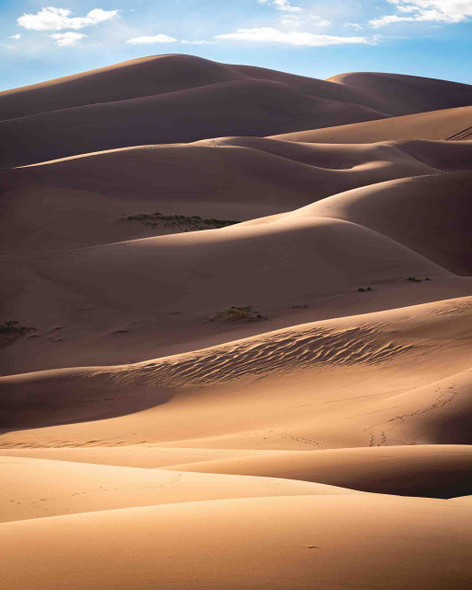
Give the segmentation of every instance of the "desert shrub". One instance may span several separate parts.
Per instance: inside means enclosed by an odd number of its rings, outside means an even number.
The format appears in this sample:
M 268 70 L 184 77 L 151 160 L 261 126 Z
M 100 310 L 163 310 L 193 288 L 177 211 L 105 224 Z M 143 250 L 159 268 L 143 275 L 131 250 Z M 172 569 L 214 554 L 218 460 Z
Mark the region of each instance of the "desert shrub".
M 267 319 L 266 317 L 261 314 L 251 305 L 247 306 L 232 306 L 220 312 L 214 316 L 210 318 L 210 321 L 214 321 L 217 320 L 229 322 L 240 321 L 249 321 L 247 322 L 259 321 Z
M 21 324 L 17 321 L 13 320 L 9 320 L 0 325 L 0 334 L 22 334 L 31 331 L 35 329 L 32 327 L 19 325 Z
M 192 231 L 210 229 L 217 229 L 240 223 L 240 221 L 234 220 L 222 220 L 215 218 L 203 218 L 197 215 L 187 216 L 181 214 L 165 215 L 159 212 L 151 214 L 140 213 L 135 215 L 128 216 L 126 221 L 135 221 L 140 222 L 147 226 L 153 228 L 157 227 L 157 222 L 164 222 L 164 227 L 168 228 L 175 226 L 184 226 L 183 229 Z

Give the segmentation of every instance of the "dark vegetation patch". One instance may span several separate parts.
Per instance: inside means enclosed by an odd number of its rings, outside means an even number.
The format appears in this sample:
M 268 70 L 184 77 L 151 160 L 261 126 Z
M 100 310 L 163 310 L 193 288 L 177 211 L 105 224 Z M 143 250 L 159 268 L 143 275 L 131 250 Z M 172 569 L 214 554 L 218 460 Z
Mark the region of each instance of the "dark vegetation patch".
M 247 306 L 232 306 L 218 313 L 214 316 L 210 318 L 210 321 L 216 321 L 235 322 L 239 321 L 254 322 L 269 319 L 262 315 L 251 305 Z
M 14 320 L 8 320 L 1 324 L 0 325 L 0 349 L 8 346 L 14 341 L 18 338 L 30 332 L 35 332 L 35 327 L 25 326 L 21 325 L 18 321 Z
M 358 290 L 358 292 L 369 292 L 374 290 L 370 287 L 359 287 Z
M 187 216 L 178 214 L 172 215 L 165 215 L 159 212 L 149 214 L 141 213 L 124 218 L 122 221 L 134 222 L 138 222 L 152 229 L 161 228 L 172 231 L 173 230 L 180 232 L 224 228 L 241 222 L 234 220 L 223 220 L 215 218 L 204 218 L 195 215 L 191 216 Z
M 407 281 L 414 282 L 419 282 L 428 281 L 432 280 L 429 277 L 419 278 L 415 276 L 412 276 L 408 277 Z
M 0 334 L 19 335 L 35 330 L 35 327 L 23 326 L 17 321 L 13 320 L 9 320 L 0 325 Z

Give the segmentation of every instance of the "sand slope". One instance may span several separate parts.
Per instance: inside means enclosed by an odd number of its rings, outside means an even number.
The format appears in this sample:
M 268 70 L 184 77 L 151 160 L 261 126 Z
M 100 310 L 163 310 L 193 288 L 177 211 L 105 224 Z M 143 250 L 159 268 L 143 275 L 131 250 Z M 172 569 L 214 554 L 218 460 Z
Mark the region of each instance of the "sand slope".
M 340 145 L 302 144 L 259 138 L 242 138 L 232 137 L 176 146 L 148 146 L 107 151 L 79 156 L 14 170 L 2 173 L 2 247 L 5 252 L 21 252 L 70 248 L 183 230 L 182 225 L 166 231 L 160 224 L 156 228 L 140 223 L 124 222 L 127 216 L 158 211 L 168 214 L 198 215 L 217 219 L 244 220 L 291 210 L 346 190 L 396 178 L 430 174 L 440 171 L 471 169 L 472 145 L 468 142 L 408 142 L 404 144 Z M 17 239 L 19 229 L 24 234 L 20 243 Z
M 240 80 L 263 80 L 281 83 L 306 94 L 328 99 L 363 104 L 363 100 L 357 92 L 343 86 L 326 81 L 313 79 L 256 67 L 223 64 L 190 55 L 175 54 L 151 56 L 133 60 L 63 78 L 0 93 L 0 110 L 2 119 L 18 118 L 38 113 L 91 104 L 109 102 L 186 90 Z M 454 101 L 458 85 L 450 84 L 450 100 Z
M 471 379 L 469 367 L 470 349 L 470 297 L 367 315 L 309 324 L 187 354 L 126 366 L 87 368 L 40 372 L 0 378 L 2 390 L 2 426 L 6 432 L 0 439 L 4 446 L 17 445 L 22 441 L 28 446 L 65 446 L 159 443 L 168 446 L 249 449 L 298 449 L 436 443 L 471 443 L 469 426 Z M 38 428 L 27 432 L 16 428 Z
M 233 476 L 190 473 L 84 464 L 9 456 L 0 458 L 0 463 L 3 476 L 0 491 L 0 518 L 1 522 L 40 518 L 79 513 L 132 507 L 234 498 L 325 494 L 332 495 L 355 494 L 355 491 L 326 485 L 275 478 L 239 477 Z M 36 485 L 30 486 L 32 478 Z
M 392 140 L 415 140 L 419 139 L 434 140 L 471 140 L 471 130 L 470 126 L 472 109 L 471 105 L 463 107 L 441 110 L 396 117 L 383 121 L 375 121 L 358 124 L 350 124 L 285 134 L 275 136 L 276 138 L 291 141 L 323 143 L 368 143 Z
M 472 172 L 457 173 L 425 176 L 373 185 L 331 197 L 291 214 L 304 216 L 310 214 L 317 218 L 324 216 L 330 218 L 345 219 L 375 230 L 394 239 L 457 274 L 472 275 L 472 218 L 470 214 L 471 208 Z M 427 209 L 428 215 L 422 214 Z
M 0 155 L 3 167 L 16 166 L 83 153 L 135 145 L 187 142 L 205 138 L 230 135 L 268 135 L 322 126 L 327 124 L 349 123 L 387 116 L 360 105 L 320 98 L 303 93 L 283 83 L 264 80 L 243 79 L 175 92 L 58 110 L 0 122 L 0 132 L 3 137 Z
M 62 357 L 62 349 L 68 349 L 68 355 L 85 354 L 80 364 L 128 362 L 129 357 L 140 360 L 132 346 L 144 331 L 141 354 L 155 356 L 154 336 L 167 342 L 168 337 L 178 338 L 181 329 L 188 340 L 191 328 L 193 338 L 214 334 L 248 322 L 219 321 L 217 316 L 232 306 L 253 306 L 260 315 L 280 320 L 296 305 L 303 303 L 314 307 L 330 298 L 346 297 L 346 305 L 357 306 L 361 300 L 369 309 L 383 308 L 382 299 L 366 296 L 360 300 L 358 289 L 368 284 L 385 294 L 384 289 L 401 290 L 409 303 L 433 300 L 442 297 L 444 292 L 459 296 L 468 292 L 470 279 L 456 279 L 444 269 L 406 247 L 375 231 L 350 222 L 325 218 L 295 217 L 270 223 L 156 237 L 64 252 L 6 258 L 3 263 L 9 278 L 0 291 L 6 317 L 18 318 L 37 329 L 37 335 L 28 335 L 20 341 L 29 344 L 30 352 L 23 357 L 15 355 L 16 361 L 42 363 L 42 369 L 71 365 L 71 357 Z M 108 336 L 109 344 L 100 352 L 90 350 L 83 339 L 98 332 Z M 428 276 L 432 280 L 415 290 L 406 281 L 409 276 Z M 50 360 L 36 356 L 43 343 L 52 345 L 48 353 Z M 267 330 L 263 320 L 250 323 L 259 332 Z M 106 356 L 110 347 L 116 349 L 112 356 Z M 23 276 L 28 276 L 28 287 L 24 283 Z M 447 284 L 454 290 L 443 289 Z
M 404 115 L 416 112 L 437 110 L 470 105 L 472 101 L 471 88 L 468 84 L 455 84 L 447 81 L 421 77 L 382 73 L 361 72 L 336 75 L 327 80 L 341 84 L 365 97 L 366 101 L 370 99 L 377 108 L 394 115 Z
M 189 55 L 176 54 L 149 56 L 78 74 L 0 93 L 0 116 L 2 120 L 22 117 L 43 112 L 79 106 L 168 93 L 244 79 L 266 80 L 286 84 L 304 93 L 328 99 L 354 103 L 392 115 L 396 115 L 468 105 L 472 100 L 472 92 L 469 85 L 418 77 L 372 73 L 354 73 L 335 76 L 325 81 L 294 75 L 259 67 L 224 64 Z
M 442 155 L 448 169 L 453 145 L 459 166 L 467 166 L 468 145 L 429 142 L 370 146 L 352 150 L 339 145 L 335 149 L 266 140 L 227 140 L 215 147 L 197 145 L 179 148 L 149 148 L 129 157 L 127 150 L 74 159 L 20 170 L 19 176 L 44 170 L 51 183 L 72 185 L 76 178 L 86 178 L 81 187 L 102 189 L 127 156 L 131 172 L 121 191 L 112 196 L 67 189 L 32 188 L 26 179 L 25 188 L 4 195 L 5 215 L 3 225 L 4 250 L 10 254 L 2 260 L 8 276 L 0 291 L 5 316 L 35 327 L 37 332 L 12 341 L 3 354 L 3 373 L 82 365 L 132 362 L 192 349 L 301 322 L 390 308 L 393 300 L 399 306 L 470 294 L 470 279 L 460 279 L 450 273 L 470 275 L 469 171 L 437 175 Z M 378 168 L 398 174 L 427 169 L 432 173 L 410 179 L 372 185 L 325 199 L 287 214 L 271 216 L 222 229 L 137 239 L 140 232 L 149 235 L 154 230 L 141 223 L 126 221 L 126 214 L 171 208 L 172 198 L 147 197 L 134 203 L 131 185 L 139 170 L 147 170 L 150 188 L 154 163 L 170 167 L 175 149 L 180 165 L 194 168 L 197 187 L 199 165 L 219 162 L 220 177 L 195 189 L 200 206 L 219 211 L 223 220 L 244 209 L 287 207 L 288 201 L 310 199 L 310 184 L 326 175 L 326 192 L 338 184 L 374 180 Z M 268 320 L 256 322 L 208 321 L 233 305 L 250 306 Z M 197 213 L 190 203 L 191 185 L 188 179 L 176 184 L 175 206 L 187 214 Z M 241 179 L 223 198 L 217 189 L 224 182 L 226 166 L 233 159 L 234 178 Z M 102 246 L 50 252 L 84 244 L 87 239 L 105 242 Z M 417 285 L 406 280 L 410 277 L 433 279 Z M 333 157 L 332 168 L 321 168 L 323 158 Z M 321 166 L 313 166 L 293 159 L 315 159 Z M 20 245 L 15 237 L 20 226 L 26 234 Z M 359 295 L 358 288 L 373 287 L 374 293 Z M 177 168 L 166 179 L 182 178 Z M 249 145 L 225 147 L 228 141 Z M 380 162 L 389 156 L 392 160 L 385 168 Z M 238 176 L 237 165 L 244 165 L 245 172 Z M 416 158 L 404 154 L 403 150 L 414 151 Z M 250 168 L 257 161 L 261 173 Z M 419 154 L 431 164 L 418 162 Z M 100 170 L 108 171 L 100 181 Z M 272 151 L 285 153 L 284 159 Z
M 395 139 L 444 139 L 463 132 L 472 95 L 470 86 L 435 80 L 387 75 L 347 75 L 333 81 L 312 80 L 259 68 L 230 66 L 184 55 L 150 57 L 25 88 L 0 93 L 0 131 L 3 138 L 0 155 L 3 168 L 95 151 L 155 143 L 175 143 L 228 135 L 261 136 L 296 132 L 286 138 L 298 141 L 359 142 Z M 366 126 L 345 129 L 344 125 L 379 120 Z M 334 126 L 343 126 L 332 133 L 328 130 L 297 132 Z M 390 115 L 419 113 L 400 120 Z
M 191 463 L 181 467 L 187 471 L 206 473 L 221 473 L 297 479 L 304 481 L 314 481 L 372 492 L 410 496 L 418 496 L 447 497 L 467 494 L 472 487 L 470 476 L 472 465 L 472 448 L 467 445 L 416 445 L 406 446 L 372 447 L 315 451 L 279 452 L 272 455 L 246 456 Z M 179 469 L 178 464 L 167 469 Z
M 7 589 L 18 590 L 28 584 L 32 590 L 47 589 L 64 583 L 71 589 L 99 587 L 106 589 L 141 588 L 167 588 L 256 589 L 270 587 L 275 589 L 340 588 L 353 587 L 353 580 L 361 580 L 364 588 L 390 588 L 421 587 L 429 590 L 447 587 L 461 590 L 470 587 L 470 573 L 466 567 L 471 547 L 472 512 L 466 507 L 448 501 L 383 497 L 317 497 L 309 496 L 221 501 L 119 510 L 0 524 L 0 536 L 9 567 L 4 579 Z

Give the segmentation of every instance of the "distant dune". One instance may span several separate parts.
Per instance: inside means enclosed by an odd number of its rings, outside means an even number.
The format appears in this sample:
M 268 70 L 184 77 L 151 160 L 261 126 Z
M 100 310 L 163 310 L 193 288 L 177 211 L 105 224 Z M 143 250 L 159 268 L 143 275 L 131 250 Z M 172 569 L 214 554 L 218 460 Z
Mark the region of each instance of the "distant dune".
M 434 174 L 441 171 L 469 170 L 472 157 L 472 142 L 439 142 L 417 141 L 359 145 L 298 144 L 271 139 L 231 137 L 171 146 L 145 146 L 87 154 L 4 172 L 0 199 L 4 213 L 0 222 L 3 248 L 8 252 L 44 251 L 133 239 L 171 231 L 160 225 L 153 228 L 149 224 L 122 222 L 126 218 L 140 213 L 151 214 L 157 211 L 170 215 L 179 214 L 241 221 L 289 211 L 350 189 L 397 178 Z M 24 234 L 20 243 L 17 239 L 19 227 Z M 75 213 L 64 216 L 64 208 Z M 183 230 L 180 224 L 173 231 Z
M 447 81 L 421 77 L 381 73 L 363 72 L 342 74 L 329 78 L 328 81 L 338 83 L 357 93 L 364 98 L 366 104 L 375 104 L 376 108 L 393 115 L 405 115 L 425 111 L 431 111 L 456 107 L 470 106 L 472 100 L 471 85 L 454 83 Z
M 373 121 L 365 123 L 342 125 L 279 135 L 274 138 L 290 141 L 294 141 L 318 143 L 368 143 L 392 140 L 415 140 L 419 139 L 436 140 L 470 140 L 472 136 L 471 124 L 472 106 L 442 110 L 421 113 L 399 117 L 393 117 L 385 121 Z
M 1 590 L 99 589 L 108 590 L 308 590 L 383 589 L 468 590 L 471 586 L 472 465 L 472 86 L 447 81 L 385 73 L 350 73 L 319 80 L 252 66 L 222 64 L 184 54 L 148 57 L 0 93 L 0 269 L 0 539 L 3 563 Z
M 440 108 L 444 109 L 466 105 L 472 100 L 472 93 L 468 86 L 417 78 L 413 84 L 408 77 L 367 77 L 370 82 L 360 94 L 350 78 L 337 82 L 314 81 L 261 69 L 227 66 L 188 56 L 160 56 L 129 62 L 100 70 L 0 94 L 1 132 L 3 137 L 1 159 L 4 166 L 20 165 L 93 151 L 153 143 L 175 143 L 228 135 L 269 135 L 384 118 L 398 113 L 398 109 L 382 111 L 386 94 L 398 94 L 403 107 L 400 114 Z M 387 84 L 387 93 L 379 92 L 378 87 Z M 434 132 L 430 139 L 446 139 Z

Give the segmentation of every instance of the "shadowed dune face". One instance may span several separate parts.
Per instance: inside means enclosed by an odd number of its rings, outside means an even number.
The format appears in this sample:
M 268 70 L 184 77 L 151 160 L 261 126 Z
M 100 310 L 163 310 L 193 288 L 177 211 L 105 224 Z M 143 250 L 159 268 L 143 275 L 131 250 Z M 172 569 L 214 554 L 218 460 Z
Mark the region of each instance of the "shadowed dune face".
M 306 94 L 332 100 L 363 104 L 363 100 L 354 90 L 326 81 L 313 79 L 255 67 L 222 64 L 189 55 L 161 55 L 139 59 L 57 80 L 0 93 L 0 111 L 2 120 L 17 118 L 50 111 L 92 104 L 116 101 L 188 90 L 194 88 L 212 86 L 240 80 L 261 80 L 283 84 Z
M 176 446 L 212 446 L 276 448 L 324 448 L 350 446 L 381 446 L 389 444 L 470 443 L 467 425 L 458 432 L 454 423 L 470 411 L 470 371 L 464 373 L 470 357 L 470 298 L 404 309 L 299 327 L 187 354 L 132 365 L 42 372 L 1 378 L 3 428 L 28 428 L 75 421 L 74 425 L 38 430 L 39 445 L 64 437 L 74 445 L 84 445 L 90 438 L 102 444 L 124 437 L 133 441 L 163 443 L 170 437 Z M 36 436 L 14 431 L 3 436 L 4 443 L 10 444 Z M 121 415 L 125 417 L 80 425 L 81 421 Z M 57 394 L 65 388 L 68 392 L 67 399 Z M 247 413 L 248 403 L 254 409 L 250 418 Z M 423 387 L 426 376 L 434 382 Z M 339 421 L 349 426 L 339 431 Z M 200 415 L 199 421 L 192 420 L 191 415 Z M 143 406 L 156 409 L 142 412 Z
M 183 91 L 104 103 L 100 103 L 53 111 L 0 122 L 0 132 L 3 138 L 0 156 L 4 167 L 17 166 L 84 153 L 136 145 L 188 142 L 206 138 L 231 135 L 268 135 L 287 132 L 296 129 L 306 129 L 325 125 L 327 121 L 349 123 L 387 116 L 360 105 L 324 99 L 305 94 L 282 83 L 263 80 L 244 79 L 195 88 Z
M 108 590 L 225 590 L 470 589 L 472 462 L 472 204 L 471 86 L 395 74 L 353 73 L 317 80 L 251 66 L 227 65 L 185 55 L 152 56 L 0 94 L 0 269 L 0 541 L 4 563 L 1 590 L 99 589 Z
M 145 58 L 51 82 L 0 93 L 0 131 L 3 137 L 1 157 L 3 167 L 22 165 L 94 151 L 155 143 L 175 143 L 228 135 L 246 135 L 261 136 L 389 118 L 393 115 L 468 106 L 472 99 L 471 87 L 436 80 L 384 75 L 361 75 L 361 81 L 357 83 L 350 77 L 328 81 L 312 80 L 262 69 L 226 65 L 184 55 L 172 55 Z M 398 138 L 389 132 L 399 128 L 396 122 L 371 128 L 387 131 L 388 137 L 380 137 L 372 141 Z M 455 129 L 456 117 L 446 114 L 447 122 L 454 127 L 449 136 L 465 128 Z M 433 135 L 430 139 L 443 139 L 447 137 Z
M 407 115 L 415 112 L 430 111 L 455 107 L 469 106 L 472 101 L 471 86 L 466 84 L 452 84 L 448 81 L 401 75 L 376 73 L 350 73 L 334 76 L 328 80 L 343 85 L 352 90 L 358 92 L 362 97 L 375 103 L 376 107 L 393 115 Z
M 447 271 L 402 245 L 374 231 L 349 222 L 323 218 L 296 219 L 252 226 L 238 225 L 220 230 L 163 236 L 70 251 L 17 258 L 14 269 L 6 259 L 3 267 L 9 269 L 9 281 L 1 290 L 2 303 L 9 316 L 24 318 L 39 330 L 42 339 L 24 340 L 34 346 L 22 361 L 37 363 L 34 344 L 41 346 L 50 339 L 69 339 L 68 333 L 61 328 L 54 333 L 55 326 L 72 329 L 69 353 L 73 354 L 75 337 L 90 336 L 100 330 L 115 332 L 123 327 L 131 333 L 122 337 L 123 345 L 133 343 L 133 322 L 140 322 L 141 329 L 150 323 L 157 338 L 161 329 L 172 329 L 169 315 L 176 311 L 189 322 L 195 338 L 203 330 L 221 331 L 233 323 L 213 318 L 233 305 L 252 306 L 264 317 L 292 308 L 295 298 L 307 300 L 313 306 L 327 298 L 344 296 L 356 303 L 360 285 L 371 284 L 377 289 L 401 289 L 420 300 L 434 299 L 436 290 L 449 281 L 455 282 L 458 289 L 468 289 L 469 279 L 457 282 Z M 408 276 L 428 276 L 434 280 L 414 292 L 406 281 Z M 58 367 L 58 347 L 49 350 L 48 368 Z M 84 364 L 100 364 L 102 351 L 91 353 Z M 153 357 L 153 341 L 150 333 L 145 354 Z M 267 330 L 261 318 L 254 323 L 258 332 Z M 118 360 L 127 354 L 117 345 Z M 28 288 L 21 282 L 25 273 L 29 277 Z
M 331 218 L 347 219 L 371 228 L 403 244 L 457 274 L 472 275 L 472 219 L 471 213 L 472 172 L 459 173 L 425 176 L 375 185 L 328 198 L 299 212 L 302 215 L 325 216 Z M 425 210 L 429 211 L 427 215 L 421 214 Z
M 468 170 L 472 156 L 472 144 L 465 142 L 412 142 L 351 146 L 315 144 L 302 144 L 259 138 L 236 138 L 232 137 L 176 146 L 149 146 L 108 151 L 55 161 L 5 172 L 2 176 L 2 198 L 3 213 L 1 224 L 2 246 L 5 252 L 53 250 L 118 241 L 183 230 L 181 224 L 167 230 L 162 224 L 153 227 L 151 223 L 130 223 L 127 217 L 158 212 L 244 221 L 252 218 L 286 212 L 343 191 L 396 178 L 433 174 L 445 170 Z M 19 244 L 17 238 L 19 228 L 24 234 Z
M 0 93 L 0 111 L 2 120 L 17 118 L 55 110 L 86 105 L 175 92 L 201 86 L 206 86 L 233 81 L 241 78 L 231 67 L 191 56 L 179 55 L 162 55 L 138 59 L 44 83 L 8 91 Z
M 306 451 L 274 452 L 270 455 L 234 457 L 185 464 L 180 467 L 190 472 L 268 476 L 322 482 L 370 492 L 411 496 L 423 496 L 447 498 L 466 495 L 472 487 L 470 476 L 472 465 L 472 450 L 470 445 L 416 445 L 408 446 L 370 447 L 316 451 Z M 172 470 L 179 470 L 179 465 L 167 467 Z M 22 454 L 21 449 L 17 453 Z
M 0 120 L 13 119 L 39 113 L 91 104 L 116 101 L 181 91 L 239 80 L 265 80 L 284 84 L 304 93 L 322 98 L 356 104 L 391 115 L 397 115 L 469 105 L 472 100 L 472 92 L 468 85 L 417 77 L 386 74 L 360 73 L 339 75 L 325 81 L 285 73 L 258 67 L 223 64 L 193 56 L 176 54 L 151 56 L 35 85 L 14 89 L 0 93 Z

